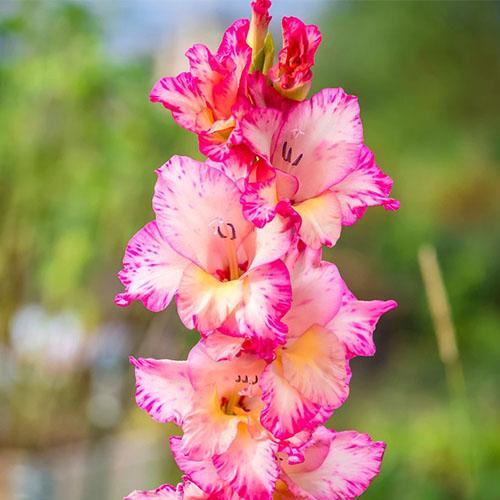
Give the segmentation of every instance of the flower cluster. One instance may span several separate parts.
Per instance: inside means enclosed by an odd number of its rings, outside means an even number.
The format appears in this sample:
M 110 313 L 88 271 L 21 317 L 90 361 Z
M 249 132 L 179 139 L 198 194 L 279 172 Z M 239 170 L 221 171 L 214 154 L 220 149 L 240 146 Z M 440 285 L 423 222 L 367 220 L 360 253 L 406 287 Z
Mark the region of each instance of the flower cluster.
M 185 361 L 130 358 L 136 373 L 138 405 L 159 422 L 173 422 L 183 430 L 182 437 L 173 437 L 169 443 L 177 463 L 185 475 L 180 485 L 130 493 L 129 499 L 348 499 L 362 494 L 379 470 L 385 445 L 355 431 L 337 432 L 323 425 L 348 398 L 351 358 L 374 355 L 372 335 L 379 317 L 396 306 L 395 301 L 359 301 L 344 283 L 335 264 L 322 260 L 322 246 L 334 246 L 344 225 L 352 225 L 369 206 L 380 205 L 395 211 L 399 203 L 389 196 L 393 181 L 379 169 L 370 150 L 364 144 L 358 101 L 340 88 L 325 89 L 305 100 L 311 84 L 314 56 L 322 37 L 318 29 L 290 16 L 283 19 L 283 47 L 274 66 L 273 40 L 268 32 L 270 0 L 252 1 L 252 20 L 238 20 L 228 28 L 216 53 L 198 43 L 186 52 L 190 71 L 161 79 L 153 88 L 150 99 L 170 110 L 177 123 L 198 135 L 200 150 L 208 157 L 203 163 L 176 155 L 158 169 L 153 204 L 155 217 L 129 241 L 119 276 L 125 288 L 115 299 L 121 307 L 139 299 L 152 312 L 162 311 L 175 298 L 179 315 L 186 328 L 199 330 L 201 337 Z

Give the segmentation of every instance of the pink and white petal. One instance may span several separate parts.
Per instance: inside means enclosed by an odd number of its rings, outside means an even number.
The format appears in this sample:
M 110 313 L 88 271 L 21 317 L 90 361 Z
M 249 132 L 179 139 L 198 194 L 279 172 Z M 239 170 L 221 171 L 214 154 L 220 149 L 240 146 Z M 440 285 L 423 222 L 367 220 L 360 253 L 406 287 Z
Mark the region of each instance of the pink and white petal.
M 368 434 L 361 434 L 354 431 L 336 432 L 321 427 L 313 434 L 313 443 L 305 452 L 305 460 L 302 464 L 292 465 L 281 463 L 284 473 L 284 479 L 292 491 L 309 499 L 326 500 L 345 500 L 358 497 L 366 490 L 373 479 L 379 472 L 385 448 L 385 443 L 372 441 Z M 330 442 L 328 455 L 320 465 L 314 468 L 309 467 L 310 462 L 318 463 L 315 457 L 319 449 L 323 450 L 324 444 Z
M 239 391 L 243 386 L 237 382 L 238 375 L 242 378 L 246 375 L 250 381 L 259 377 L 265 366 L 265 362 L 257 356 L 244 352 L 238 356 L 225 360 L 217 360 L 211 357 L 204 341 L 200 341 L 190 352 L 188 357 L 189 375 L 192 384 L 196 391 L 202 392 L 216 388 L 219 396 L 223 397 Z
M 260 385 L 262 389 L 262 398 L 266 404 L 264 409 L 261 414 L 261 422 L 263 426 L 277 438 L 282 440 L 292 436 L 311 427 L 311 421 L 318 411 L 318 406 L 305 398 L 293 387 L 292 387 L 284 377 L 282 372 L 278 367 L 276 362 L 272 362 L 262 374 L 260 380 Z
M 188 366 L 186 361 L 160 360 L 130 357 L 131 364 L 135 367 L 136 385 L 136 402 L 139 407 L 149 413 L 152 418 L 160 423 L 171 422 L 182 426 L 186 417 L 190 412 L 193 404 L 194 392 L 188 374 Z
M 195 81 L 200 93 L 210 105 L 213 110 L 215 104 L 213 98 L 213 90 L 215 86 L 221 79 L 225 72 L 224 68 L 211 53 L 207 46 L 201 44 L 196 44 L 187 50 L 185 54 L 189 61 L 190 72 Z
M 323 245 L 330 247 L 334 246 L 341 233 L 342 221 L 341 207 L 335 193 L 328 191 L 318 196 L 309 199 L 297 204 L 293 207 L 300 217 L 302 222 L 299 231 L 299 235 L 305 243 L 315 249 L 319 249 Z
M 224 161 L 230 153 L 234 132 L 235 132 L 232 125 L 225 129 L 221 129 L 215 132 L 199 133 L 198 138 L 199 149 L 201 153 L 211 160 L 218 162 Z
M 210 128 L 212 124 L 212 114 L 203 95 L 201 93 L 195 81 L 188 72 L 179 74 L 177 77 L 166 77 L 159 80 L 154 86 L 150 94 L 150 98 L 151 102 L 158 102 L 171 111 L 176 122 L 183 127 L 195 133 L 199 133 Z
M 297 102 L 283 96 L 275 90 L 273 86 L 269 84 L 268 78 L 260 72 L 255 72 L 248 75 L 247 82 L 247 91 L 255 108 L 273 108 L 277 110 L 284 111 L 293 106 Z
M 351 225 L 363 215 L 367 207 L 381 205 L 387 210 L 397 210 L 399 207 L 399 202 L 389 197 L 393 183 L 392 179 L 388 176 L 379 168 L 375 162 L 373 154 L 365 145 L 361 152 L 357 168 L 350 173 L 339 183 L 331 187 L 331 191 L 336 194 L 340 204 L 342 212 L 342 223 L 345 225 Z
M 186 157 L 175 156 L 157 171 L 158 176 L 153 201 L 153 207 L 157 215 L 158 225 L 172 247 L 181 254 L 209 272 L 214 272 L 218 269 L 224 269 L 227 264 L 227 240 L 231 238 L 231 243 L 238 247 L 253 226 L 244 218 L 239 200 L 241 194 L 234 182 L 221 172 L 214 168 Z
M 187 328 L 195 328 L 204 333 L 219 328 L 227 318 L 244 299 L 243 280 L 220 281 L 194 264 L 190 264 L 184 271 L 179 288 L 177 299 L 178 314 Z
M 356 98 L 347 94 L 340 88 L 322 90 L 310 99 L 300 102 L 289 111 L 274 141 L 271 162 L 273 166 L 297 177 L 299 181 L 299 188 L 294 200 L 298 202 L 317 196 L 330 187 L 345 178 L 356 167 L 363 141 L 363 133 L 359 113 L 359 106 Z M 254 132 L 250 137 L 262 138 Z
M 208 165 L 218 169 L 225 173 L 225 175 L 238 184 L 247 178 L 252 167 L 256 156 L 245 144 L 239 144 L 231 147 L 223 161 L 218 161 L 206 160 Z
M 263 227 L 275 217 L 276 213 L 280 213 L 279 206 L 280 201 L 284 200 L 288 201 L 294 195 L 298 188 L 298 182 L 295 177 L 275 169 L 274 172 L 266 179 L 256 182 L 250 182 L 246 184 L 244 191 L 240 199 L 245 217 L 259 228 Z
M 187 476 L 191 482 L 192 482 L 205 493 L 209 495 L 219 493 L 223 487 L 221 478 L 219 477 L 216 469 L 211 460 L 194 460 L 182 451 L 182 441 L 180 437 L 175 436 L 170 438 L 170 447 L 177 465 Z
M 284 259 L 285 262 L 292 273 L 295 266 L 299 266 L 300 268 L 299 272 L 301 272 L 309 266 L 316 266 L 321 262 L 322 254 L 322 248 L 314 249 L 308 246 L 300 239 L 296 239 L 290 248 Z
M 244 242 L 246 253 L 250 257 L 249 270 L 255 269 L 256 267 L 273 262 L 283 257 L 289 250 L 293 240 L 293 229 L 294 225 L 293 221 L 279 215 L 269 222 L 262 228 L 255 229 L 247 238 Z
M 163 485 L 153 490 L 140 490 L 142 491 L 137 490 L 131 493 L 126 497 L 122 500 L 179 500 L 183 499 L 179 495 L 176 488 L 170 485 Z
M 182 500 L 216 500 L 220 497 L 208 494 L 203 491 L 194 483 L 188 479 L 184 479 L 184 483 L 182 485 Z
M 189 262 L 172 248 L 161 234 L 156 223 L 152 221 L 136 233 L 127 246 L 123 262 L 123 268 L 118 275 L 126 291 L 117 295 L 114 302 L 121 307 L 128 306 L 133 300 L 140 300 L 150 311 L 159 312 L 167 307 L 178 288 L 184 269 Z
M 276 216 L 276 206 L 279 201 L 277 191 L 276 178 L 271 178 L 261 182 L 255 183 L 247 183 L 244 191 L 240 199 L 244 215 L 251 222 L 258 228 L 262 228 Z
M 215 387 L 212 390 L 198 391 L 195 398 L 192 409 L 183 422 L 182 452 L 195 460 L 209 460 L 213 455 L 225 452 L 229 447 L 235 438 L 238 430 L 238 424 L 245 420 L 245 417 L 225 414 L 221 406 L 221 398 Z
M 276 346 L 284 343 L 286 339 L 287 327 L 281 320 L 290 307 L 292 298 L 289 275 L 287 268 L 280 260 L 251 270 L 244 275 L 245 284 L 243 303 L 239 305 L 234 314 L 237 331 L 228 332 L 224 329 L 226 325 L 222 326 L 221 331 L 234 335 L 246 336 L 255 342 L 255 350 L 265 358 L 270 358 Z
M 349 391 L 350 372 L 346 358 L 346 353 L 343 345 L 333 333 L 318 325 L 314 325 L 299 337 L 290 341 L 282 352 L 283 377 L 305 398 L 322 407 L 327 407 L 332 410 L 341 406 L 347 398 Z
M 244 339 L 223 334 L 217 331 L 215 331 L 206 336 L 203 340 L 206 350 L 209 356 L 216 361 L 220 361 L 234 358 L 236 356 L 241 352 L 244 347 Z
M 287 199 L 287 200 L 292 199 L 297 192 L 299 187 L 298 179 L 294 176 L 286 173 L 280 170 L 276 170 L 276 179 L 278 196 L 280 200 Z
M 342 304 L 338 312 L 328 324 L 326 328 L 333 332 L 345 346 L 349 358 L 357 356 L 370 356 L 374 355 L 376 349 L 373 340 L 373 334 L 380 317 L 387 312 L 397 307 L 397 302 L 393 300 L 381 301 L 382 300 L 363 301 L 357 300 L 355 296 L 345 286 L 343 294 Z
M 228 114 L 231 112 L 231 108 L 237 98 L 238 94 L 242 93 L 245 86 L 247 72 L 251 64 L 252 54 L 251 49 L 246 42 L 250 22 L 246 19 L 241 19 L 234 22 L 225 32 L 217 52 L 217 58 L 224 64 L 228 71 L 227 76 L 224 80 L 221 80 L 214 90 L 214 96 L 217 109 Z
M 291 308 L 283 319 L 289 329 L 288 338 L 295 338 L 302 334 L 314 324 L 324 326 L 338 313 L 341 303 L 344 284 L 336 266 L 332 263 L 324 261 L 316 263 L 311 261 L 311 257 L 316 258 L 310 250 L 302 251 L 293 264 L 289 266 L 291 277 L 293 299 Z
M 232 25 L 228 27 L 224 33 L 220 44 L 217 51 L 217 58 L 224 60 L 227 58 L 231 59 L 234 63 L 235 71 L 238 67 L 240 75 L 251 61 L 246 60 L 251 56 L 251 50 L 246 41 L 247 36 L 250 23 L 248 19 L 237 19 Z M 242 61 L 236 61 L 235 59 L 240 58 Z
M 237 436 L 230 447 L 225 453 L 214 456 L 213 461 L 220 477 L 229 484 L 234 493 L 247 500 L 271 500 L 279 470 L 275 455 L 278 445 L 269 439 L 255 440 L 250 434 L 246 425 L 240 425 Z
M 271 156 L 273 149 L 274 138 L 282 123 L 282 112 L 271 108 L 249 108 L 245 114 L 240 124 L 241 133 L 244 141 L 254 153 L 261 157 L 269 163 L 271 163 Z
M 309 48 L 308 58 L 311 63 L 313 63 L 314 55 L 322 40 L 322 36 L 321 33 L 316 25 L 306 25 L 305 30 L 309 45 L 308 50 Z

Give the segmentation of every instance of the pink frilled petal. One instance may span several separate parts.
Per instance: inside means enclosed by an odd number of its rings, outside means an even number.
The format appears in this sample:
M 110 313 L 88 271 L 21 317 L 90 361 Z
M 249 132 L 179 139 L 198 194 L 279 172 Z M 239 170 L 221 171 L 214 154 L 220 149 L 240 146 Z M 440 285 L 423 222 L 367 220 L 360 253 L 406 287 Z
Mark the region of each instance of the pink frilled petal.
M 238 430 L 238 435 L 228 450 L 224 453 L 214 457 L 213 462 L 220 477 L 229 484 L 232 490 L 242 498 L 246 500 L 271 500 L 279 470 L 275 456 L 278 445 L 269 439 L 257 440 L 253 439 L 246 426 L 241 425 Z
M 180 491 L 180 499 L 185 500 L 217 500 L 218 496 L 211 495 L 206 493 L 201 489 L 193 482 L 185 478 L 183 483 L 179 489 Z M 231 500 L 238 500 L 236 499 L 228 498 Z
M 246 80 L 246 76 L 251 63 L 252 53 L 251 48 L 247 45 L 246 40 L 250 22 L 246 19 L 241 19 L 234 22 L 225 32 L 217 53 L 217 57 L 225 67 L 227 71 L 227 77 L 214 86 L 213 91 L 217 109 L 228 114 L 232 111 L 232 107 L 236 101 L 239 94 L 243 93 Z
M 333 410 L 341 406 L 347 398 L 349 391 L 350 372 L 346 358 L 346 353 L 343 345 L 334 334 L 319 325 L 314 325 L 296 339 L 290 340 L 282 351 L 281 358 L 284 378 L 305 398 L 322 407 Z
M 263 265 L 249 271 L 244 278 L 244 296 L 243 301 L 235 310 L 231 318 L 221 327 L 221 331 L 230 335 L 247 337 L 255 343 L 254 348 L 264 357 L 268 358 L 276 346 L 284 343 L 286 339 L 287 327 L 281 320 L 290 307 L 292 298 L 289 274 L 285 264 L 279 260 L 272 263 Z
M 356 97 L 348 95 L 340 88 L 325 89 L 316 94 L 310 99 L 298 103 L 284 116 L 281 128 L 274 134 L 272 148 L 271 163 L 274 167 L 297 177 L 299 184 L 299 188 L 294 200 L 300 202 L 316 196 L 343 179 L 356 168 L 363 141 L 363 132 L 359 114 L 359 105 Z
M 160 422 L 173 422 L 181 427 L 184 420 L 191 410 L 193 402 L 194 393 L 189 379 L 187 361 L 181 361 L 146 359 L 142 358 L 136 359 L 131 356 L 130 361 L 135 368 L 136 380 L 136 400 L 139 407 L 149 413 L 151 417 Z
M 216 57 L 212 55 L 208 47 L 202 44 L 196 44 L 186 51 L 186 57 L 188 58 L 190 67 L 190 73 L 196 83 L 197 87 L 212 109 L 216 109 L 212 90 L 221 79 L 221 75 L 226 73 L 224 66 L 218 61 Z M 227 112 L 220 115 L 227 117 L 230 113 Z
M 161 234 L 154 220 L 140 230 L 130 241 L 127 247 L 123 261 L 123 268 L 119 275 L 120 279 L 125 287 L 125 292 L 117 295 L 114 302 L 120 306 L 128 306 L 133 300 L 141 300 L 148 309 L 155 312 L 161 311 L 167 307 L 178 288 L 184 269 L 189 261 L 172 249 L 172 248 Z
M 195 133 L 198 133 L 211 127 L 212 121 L 211 111 L 208 107 L 205 97 L 201 94 L 195 80 L 190 73 L 182 73 L 175 77 L 166 77 L 159 80 L 154 86 L 150 94 L 150 100 L 153 102 L 158 102 L 171 111 L 174 118 L 179 125 Z
M 254 153 L 244 144 L 240 144 L 230 148 L 228 153 L 225 157 L 223 161 L 206 160 L 208 165 L 222 171 L 223 173 L 239 186 L 240 184 L 244 188 L 244 181 L 248 176 L 256 157 Z
M 342 224 L 342 217 L 341 208 L 337 198 L 333 192 L 328 191 L 320 195 L 306 200 L 298 204 L 293 207 L 296 212 L 300 216 L 301 222 L 299 233 L 300 238 L 309 246 L 315 249 L 319 249 L 323 245 L 330 247 L 334 246 L 340 236 Z
M 277 92 L 266 77 L 260 72 L 255 72 L 247 76 L 247 91 L 253 103 L 254 107 L 259 108 L 272 108 L 284 111 L 296 103 L 297 102 L 286 98 Z
M 349 358 L 357 356 L 372 356 L 375 352 L 375 345 L 373 341 L 373 333 L 376 327 L 378 321 L 383 314 L 397 307 L 397 303 L 393 300 L 383 301 L 378 300 L 368 301 L 360 301 L 344 286 L 342 304 L 338 312 L 328 324 L 327 328 L 334 333 L 344 345 L 348 353 Z
M 276 206 L 279 201 L 277 193 L 276 178 L 274 177 L 258 183 L 247 183 L 245 190 L 241 197 L 241 200 L 244 216 L 258 228 L 262 228 L 276 216 Z
M 282 257 L 287 253 L 292 242 L 292 234 L 293 224 L 285 218 L 277 216 L 263 228 L 259 228 L 250 233 L 244 242 L 244 246 L 246 253 L 250 260 L 249 265 L 249 271 L 262 265 L 271 263 Z
M 263 392 L 262 397 L 266 404 L 261 416 L 261 421 L 263 426 L 279 439 L 286 439 L 305 429 L 310 428 L 312 420 L 318 412 L 318 406 L 301 395 L 298 390 L 291 386 L 284 377 L 282 371 L 275 362 L 266 368 L 261 377 L 260 384 Z
M 180 437 L 172 437 L 170 440 L 170 447 L 176 462 L 179 467 L 189 478 L 195 484 L 208 495 L 214 495 L 221 492 L 224 488 L 222 481 L 218 475 L 215 467 L 211 459 L 197 461 L 182 452 L 182 442 Z
M 235 183 L 217 169 L 186 157 L 175 156 L 157 171 L 158 176 L 153 203 L 153 207 L 157 215 L 158 225 L 172 247 L 182 255 L 211 273 L 219 269 L 224 269 L 227 264 L 227 239 L 237 248 L 253 226 L 244 218 L 239 200 L 240 193 Z
M 220 397 L 229 395 L 235 391 L 241 390 L 245 385 L 235 380 L 247 377 L 251 381 L 258 380 L 264 368 L 265 363 L 262 359 L 255 355 L 244 352 L 238 355 L 225 360 L 218 360 L 212 357 L 205 341 L 200 341 L 190 352 L 188 357 L 189 371 L 189 376 L 192 384 L 197 392 L 205 392 L 215 387 Z
M 246 184 L 245 189 L 241 197 L 241 201 L 245 217 L 260 228 L 272 220 L 279 211 L 279 202 L 282 200 L 289 200 L 297 192 L 298 186 L 298 180 L 293 176 L 275 169 L 268 178 L 258 182 L 251 182 Z
M 342 212 L 342 223 L 345 225 L 351 225 L 362 216 L 367 207 L 381 205 L 387 210 L 397 210 L 399 207 L 399 202 L 389 197 L 393 182 L 389 176 L 385 175 L 375 162 L 373 154 L 365 145 L 361 152 L 357 168 L 350 173 L 339 183 L 331 187 L 331 191 L 335 193 L 339 201 Z
M 271 157 L 273 150 L 273 139 L 277 133 L 282 123 L 283 117 L 283 113 L 277 109 L 269 108 L 253 108 L 249 107 L 241 121 L 240 128 L 243 139 L 248 146 L 258 155 L 271 164 Z
M 144 490 L 140 491 L 138 490 L 131 493 L 126 497 L 125 496 L 124 500 L 181 500 L 183 496 L 179 496 L 178 490 L 174 487 L 170 485 L 163 485 L 158 488 L 148 491 Z
M 244 288 L 242 280 L 220 281 L 192 263 L 185 270 L 179 288 L 177 299 L 177 305 L 179 316 L 187 328 L 195 328 L 203 332 L 214 330 L 220 327 L 244 299 Z
M 300 498 L 305 498 L 311 500 L 346 500 L 358 497 L 365 491 L 375 476 L 379 473 L 385 447 L 383 442 L 373 442 L 368 435 L 350 431 L 339 433 L 320 427 L 315 432 L 310 446 L 305 450 L 305 460 L 302 464 L 290 465 L 282 461 L 283 478 L 293 494 Z M 325 451 L 325 446 L 329 446 L 328 454 L 323 458 Z
M 322 261 L 313 263 L 314 254 L 311 250 L 304 250 L 296 259 L 288 258 L 287 263 L 290 270 L 293 295 L 293 301 L 290 309 L 283 319 L 289 328 L 288 338 L 298 337 L 314 324 L 324 326 L 338 313 L 341 303 L 344 284 L 336 266 L 331 263 Z
M 209 334 L 203 341 L 207 354 L 216 361 L 220 361 L 234 358 L 243 348 L 244 339 L 223 334 L 216 331 Z

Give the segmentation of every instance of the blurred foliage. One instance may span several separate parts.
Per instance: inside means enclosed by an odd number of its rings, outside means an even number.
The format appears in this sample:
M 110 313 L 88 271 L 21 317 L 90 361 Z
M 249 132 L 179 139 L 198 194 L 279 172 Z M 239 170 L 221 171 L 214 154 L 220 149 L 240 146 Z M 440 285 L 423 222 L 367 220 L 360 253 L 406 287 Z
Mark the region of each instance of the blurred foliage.
M 488 2 L 332 2 L 328 13 L 318 21 L 324 37 L 315 68 L 315 87 L 340 86 L 359 96 L 367 143 L 374 151 L 379 164 L 395 179 L 394 195 L 401 200 L 402 209 L 395 214 L 372 208 L 356 226 L 345 229 L 340 243 L 326 255 L 337 263 L 354 292 L 362 298 L 396 298 L 401 306 L 382 321 L 377 333 L 379 351 L 375 359 L 354 360 L 351 397 L 330 423 L 338 429 L 355 428 L 389 442 L 382 473 L 365 498 L 443 499 L 462 498 L 496 499 L 499 495 L 500 439 L 500 341 L 500 273 L 498 220 L 500 216 L 500 96 L 500 68 L 499 3 Z M 173 154 L 196 154 L 194 137 L 177 127 L 161 107 L 149 104 L 147 95 L 154 80 L 153 58 L 139 57 L 117 62 L 104 48 L 101 21 L 73 2 L 24 2 L 0 19 L 0 242 L 0 338 L 6 346 L 12 313 L 26 302 L 40 302 L 49 310 L 78 309 L 89 330 L 117 316 L 130 324 L 138 344 L 146 327 L 158 330 L 152 315 L 137 304 L 122 312 L 111 301 L 120 284 L 115 277 L 128 238 L 152 217 L 151 199 L 156 169 Z M 417 265 L 417 249 L 428 241 L 436 246 L 451 302 L 465 372 L 468 400 L 456 402 L 448 393 Z M 159 353 L 147 345 L 141 347 L 146 355 L 173 355 L 169 344 Z M 172 329 L 184 335 L 171 309 L 165 317 Z M 176 351 L 187 352 L 188 342 Z

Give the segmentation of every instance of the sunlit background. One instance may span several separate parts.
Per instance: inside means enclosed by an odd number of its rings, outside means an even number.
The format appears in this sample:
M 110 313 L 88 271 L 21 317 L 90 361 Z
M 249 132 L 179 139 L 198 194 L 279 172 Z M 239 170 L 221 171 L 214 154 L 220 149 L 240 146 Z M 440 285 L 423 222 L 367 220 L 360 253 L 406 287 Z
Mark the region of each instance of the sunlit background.
M 195 136 L 176 126 L 167 111 L 148 102 L 149 91 L 156 78 L 185 70 L 184 50 L 197 41 L 215 48 L 225 27 L 237 17 L 248 16 L 247 1 L 98 0 L 81 2 L 0 0 L 0 496 L 1 500 L 115 500 L 137 488 L 151 488 L 180 478 L 168 449 L 168 435 L 179 430 L 154 422 L 134 405 L 134 380 L 128 354 L 182 359 L 197 339 L 181 325 L 172 306 L 162 314 L 152 314 L 139 304 L 121 310 L 113 304 L 113 295 L 121 289 L 116 276 L 127 240 L 152 217 L 151 202 L 156 169 L 175 153 L 197 156 Z M 351 397 L 329 422 L 333 428 L 361 430 L 389 443 L 381 472 L 364 499 L 500 499 L 500 3 L 490 2 L 354 2 L 281 0 L 273 5 L 275 39 L 279 41 L 280 16 L 291 13 L 319 26 L 324 36 L 314 71 L 316 88 L 341 86 L 360 97 L 366 140 L 383 169 L 395 179 L 394 195 L 401 200 L 401 210 L 394 214 L 375 207 L 353 227 L 345 228 L 342 239 L 327 257 L 335 261 L 352 290 L 363 299 L 395 298 L 401 306 L 382 319 L 376 334 L 378 353 L 374 359 L 354 359 Z M 453 328 L 447 324 L 446 308 L 437 329 L 433 323 L 418 257 L 439 300 L 448 296 Z M 454 329 L 460 358 L 445 353 Z M 433 247 L 438 256 L 439 270 L 432 265 Z M 439 273 L 444 279 L 445 295 L 439 291 Z

